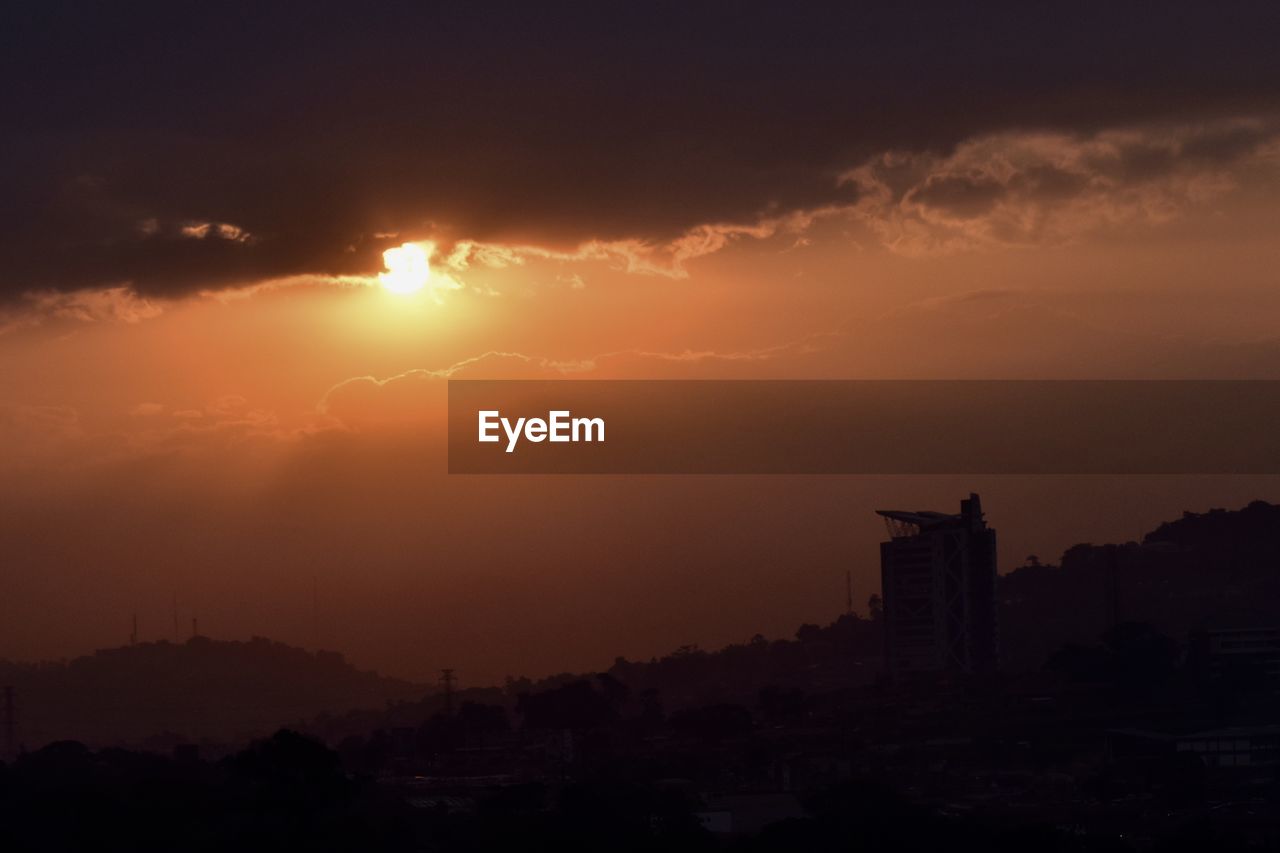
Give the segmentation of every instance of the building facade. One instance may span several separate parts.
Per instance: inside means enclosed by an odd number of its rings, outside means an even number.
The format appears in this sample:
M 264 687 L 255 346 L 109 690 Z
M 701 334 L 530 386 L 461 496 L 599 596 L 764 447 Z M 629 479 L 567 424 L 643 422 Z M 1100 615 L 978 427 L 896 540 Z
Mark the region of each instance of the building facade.
M 890 674 L 897 677 L 918 673 L 981 673 L 996 670 L 999 657 L 995 602 L 996 562 L 996 532 L 986 525 L 978 494 L 970 494 L 956 514 L 922 511 L 878 510 L 886 520 L 891 540 L 881 543 L 881 573 L 884 608 L 886 665 Z

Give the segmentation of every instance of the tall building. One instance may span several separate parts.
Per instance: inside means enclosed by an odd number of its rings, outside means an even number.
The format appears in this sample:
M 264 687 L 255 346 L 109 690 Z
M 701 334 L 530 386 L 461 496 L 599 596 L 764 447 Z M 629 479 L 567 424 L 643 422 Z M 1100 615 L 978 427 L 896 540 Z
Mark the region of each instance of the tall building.
M 996 560 L 996 532 L 986 525 L 977 493 L 960 503 L 959 514 L 919 511 L 877 510 L 886 520 L 891 540 L 881 543 L 882 596 L 884 607 L 886 664 L 892 676 L 933 672 L 987 672 L 995 669 L 999 660 L 995 602 Z

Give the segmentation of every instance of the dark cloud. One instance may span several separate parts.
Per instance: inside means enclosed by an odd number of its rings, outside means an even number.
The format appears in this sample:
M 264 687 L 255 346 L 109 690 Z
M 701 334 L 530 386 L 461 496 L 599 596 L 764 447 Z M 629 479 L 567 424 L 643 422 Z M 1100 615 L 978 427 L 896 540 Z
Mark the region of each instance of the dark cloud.
M 740 221 L 854 199 L 855 187 L 835 177 L 878 152 L 893 149 L 942 152 L 978 133 L 1039 128 L 1086 133 L 1117 124 L 1267 113 L 1280 106 L 1277 12 L 1272 4 L 998 4 L 978 14 L 964 4 L 775 4 L 394 4 L 83 4 L 48 2 L 11 11 L 0 35 L 0 107 L 7 120 L 0 142 L 0 265 L 4 293 L 130 282 L 143 294 L 162 294 L 304 272 L 346 273 L 374 269 L 385 242 L 370 235 L 436 227 L 462 237 L 569 245 L 588 238 L 667 238 L 701 222 Z M 208 223 L 216 227 L 197 238 L 181 230 Z

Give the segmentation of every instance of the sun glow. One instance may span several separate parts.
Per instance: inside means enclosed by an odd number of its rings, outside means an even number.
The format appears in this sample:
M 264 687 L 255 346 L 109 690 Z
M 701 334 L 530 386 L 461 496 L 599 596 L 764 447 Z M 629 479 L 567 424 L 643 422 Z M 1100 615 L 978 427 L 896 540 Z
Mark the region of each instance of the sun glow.
M 378 280 L 382 287 L 392 293 L 406 295 L 421 291 L 429 284 L 431 277 L 430 262 L 431 246 L 413 242 L 383 251 L 383 261 L 387 271 L 378 275 Z

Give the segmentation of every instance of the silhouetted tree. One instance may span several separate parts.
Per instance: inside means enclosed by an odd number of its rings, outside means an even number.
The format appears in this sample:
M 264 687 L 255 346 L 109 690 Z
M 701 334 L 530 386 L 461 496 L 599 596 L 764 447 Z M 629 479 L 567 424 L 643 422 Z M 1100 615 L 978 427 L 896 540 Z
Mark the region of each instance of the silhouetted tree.
M 751 734 L 753 725 L 752 716 L 748 709 L 739 705 L 722 703 L 698 708 L 681 710 L 674 713 L 669 717 L 668 724 L 674 730 L 708 741 L 741 737 Z
M 518 698 L 516 709 L 523 719 L 525 726 L 535 729 L 562 729 L 585 730 L 612 722 L 617 716 L 615 697 L 605 690 L 594 689 L 591 682 L 584 679 L 536 694 L 523 694 Z

